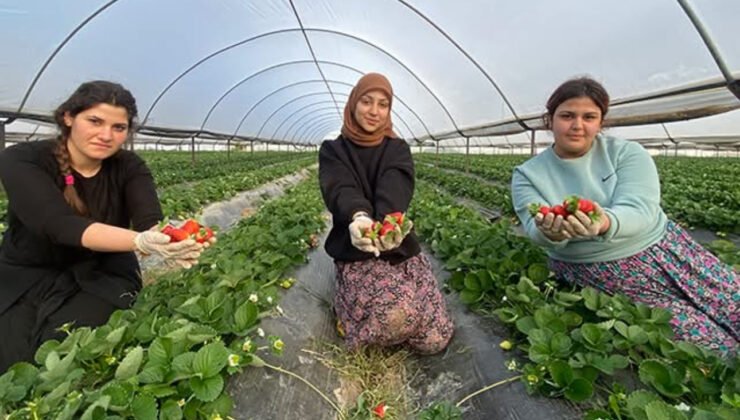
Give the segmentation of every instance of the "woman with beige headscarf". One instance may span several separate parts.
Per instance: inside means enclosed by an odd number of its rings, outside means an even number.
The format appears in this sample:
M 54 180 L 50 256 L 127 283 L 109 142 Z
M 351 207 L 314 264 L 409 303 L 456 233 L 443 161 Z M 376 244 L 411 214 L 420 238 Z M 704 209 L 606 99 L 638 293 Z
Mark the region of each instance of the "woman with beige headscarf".
M 389 82 L 382 74 L 370 73 L 361 78 L 351 92 L 344 110 L 344 118 L 341 134 L 337 139 L 323 142 L 319 156 L 320 185 L 324 200 L 333 217 L 333 226 L 325 245 L 326 252 L 335 260 L 336 274 L 335 312 L 349 348 L 354 349 L 367 345 L 389 346 L 403 343 L 419 353 L 435 353 L 445 348 L 453 334 L 453 325 L 428 260 L 423 256 L 413 229 L 403 234 L 398 227 L 395 234 L 373 239 L 364 236 L 365 231 L 390 213 L 407 211 L 414 192 L 414 166 L 409 146 L 393 132 L 391 117 L 393 91 Z

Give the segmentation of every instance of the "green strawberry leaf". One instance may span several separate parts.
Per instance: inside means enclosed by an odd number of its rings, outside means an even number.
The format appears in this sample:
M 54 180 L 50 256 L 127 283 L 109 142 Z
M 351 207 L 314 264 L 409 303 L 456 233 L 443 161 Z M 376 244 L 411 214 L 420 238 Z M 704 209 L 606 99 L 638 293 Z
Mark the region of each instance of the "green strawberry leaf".
M 220 375 L 216 375 L 214 376 L 203 379 L 196 377 L 190 378 L 190 386 L 196 398 L 204 402 L 209 402 L 215 400 L 222 392 L 224 385 L 224 378 Z

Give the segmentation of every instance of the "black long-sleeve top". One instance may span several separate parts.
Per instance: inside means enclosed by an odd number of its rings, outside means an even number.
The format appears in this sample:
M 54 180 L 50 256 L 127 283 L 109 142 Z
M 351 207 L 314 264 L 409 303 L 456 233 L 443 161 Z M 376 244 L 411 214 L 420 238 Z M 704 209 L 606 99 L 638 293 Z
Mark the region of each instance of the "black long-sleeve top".
M 352 245 L 348 228 L 354 214 L 359 211 L 364 211 L 375 220 L 381 221 L 386 214 L 398 211 L 406 213 L 412 199 L 415 185 L 414 166 L 409 146 L 403 140 L 386 137 L 380 145 L 372 147 L 360 147 L 340 135 L 336 140 L 322 142 L 319 154 L 319 171 L 320 185 L 324 201 L 333 217 L 333 226 L 326 241 L 325 248 L 328 254 L 337 261 L 360 261 L 374 258 L 373 254 L 361 251 Z M 396 264 L 420 253 L 420 246 L 413 230 L 404 240 L 400 247 L 390 251 L 382 252 L 380 258 Z
M 4 311 L 38 281 L 73 272 L 76 282 L 81 289 L 101 297 L 120 307 L 125 307 L 141 286 L 138 262 L 133 252 L 109 253 L 95 252 L 81 246 L 82 234 L 94 221 L 140 231 L 149 229 L 163 218 L 151 173 L 143 160 L 132 152 L 124 150 L 105 160 L 99 172 L 88 179 L 73 171 L 75 186 L 79 195 L 88 207 L 90 217 L 78 216 L 63 197 L 64 181 L 53 153 L 55 140 L 20 143 L 0 152 L 0 177 L 8 199 L 7 228 L 0 245 L 0 314 Z

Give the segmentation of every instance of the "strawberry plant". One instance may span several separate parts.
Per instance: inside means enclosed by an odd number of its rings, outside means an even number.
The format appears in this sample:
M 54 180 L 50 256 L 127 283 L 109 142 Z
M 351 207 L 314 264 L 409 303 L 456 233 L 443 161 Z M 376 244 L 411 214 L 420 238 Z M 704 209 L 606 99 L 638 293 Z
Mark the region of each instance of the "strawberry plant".
M 215 418 L 229 415 L 233 404 L 229 396 L 224 393 L 225 377 L 242 371 L 250 366 L 266 366 L 257 353 L 261 346 L 279 354 L 283 349 L 283 342 L 276 337 L 267 336 L 259 327 L 259 319 L 276 308 L 280 282 L 292 267 L 305 261 L 309 238 L 324 226 L 322 202 L 316 188 L 315 178 L 295 188 L 279 199 L 268 203 L 253 217 L 243 220 L 214 246 L 205 251 L 199 265 L 190 270 L 164 274 L 156 283 L 143 289 L 131 309 L 116 311 L 105 325 L 95 328 L 64 328 L 68 335 L 63 341 L 52 340 L 43 344 L 35 354 L 35 363 L 17 363 L 0 377 L 0 416 L 7 419 L 32 418 Z
M 568 288 L 554 281 L 546 267 L 544 254 L 526 239 L 513 235 L 507 221 L 490 224 L 470 210 L 455 204 L 449 196 L 421 181 L 411 211 L 417 221 L 417 231 L 452 272 L 447 286 L 460 293 L 460 299 L 481 313 L 494 313 L 510 328 L 512 340 L 527 356 L 528 361 L 521 365 L 522 380 L 529 391 L 579 402 L 590 402 L 597 418 L 645 418 L 634 401 L 650 398 L 651 410 L 662 411 L 681 403 L 689 405 L 690 414 L 723 416 L 737 409 L 735 396 L 740 394 L 738 359 L 722 359 L 717 354 L 689 343 L 674 341 L 670 324 L 671 314 L 665 310 L 634 303 L 622 296 L 609 296 L 594 289 Z M 604 385 L 625 373 L 634 375 L 646 390 L 630 394 L 620 384 L 607 389 Z

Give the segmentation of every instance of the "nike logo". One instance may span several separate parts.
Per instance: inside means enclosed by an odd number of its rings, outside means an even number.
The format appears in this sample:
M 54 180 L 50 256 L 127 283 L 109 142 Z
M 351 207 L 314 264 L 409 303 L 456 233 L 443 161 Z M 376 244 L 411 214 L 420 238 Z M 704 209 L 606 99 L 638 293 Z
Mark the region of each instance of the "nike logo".
M 616 174 L 616 172 L 612 172 L 612 173 L 604 177 L 601 178 L 602 182 L 605 182 L 614 175 Z

